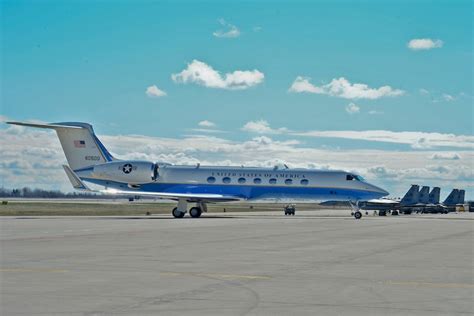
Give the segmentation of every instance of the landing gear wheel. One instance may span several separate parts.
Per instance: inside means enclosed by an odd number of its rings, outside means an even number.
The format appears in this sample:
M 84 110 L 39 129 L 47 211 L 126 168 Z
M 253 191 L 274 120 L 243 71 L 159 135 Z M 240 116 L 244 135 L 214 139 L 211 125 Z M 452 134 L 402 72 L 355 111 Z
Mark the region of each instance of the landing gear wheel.
M 172 211 L 172 215 L 176 218 L 183 218 L 185 214 L 184 212 L 179 211 L 177 207 L 175 207 Z
M 355 219 L 361 219 L 362 217 L 362 213 L 360 211 L 356 211 L 355 213 L 354 211 L 354 215 Z
M 192 207 L 189 211 L 190 216 L 193 218 L 199 218 L 201 216 L 202 212 L 202 210 L 198 207 Z

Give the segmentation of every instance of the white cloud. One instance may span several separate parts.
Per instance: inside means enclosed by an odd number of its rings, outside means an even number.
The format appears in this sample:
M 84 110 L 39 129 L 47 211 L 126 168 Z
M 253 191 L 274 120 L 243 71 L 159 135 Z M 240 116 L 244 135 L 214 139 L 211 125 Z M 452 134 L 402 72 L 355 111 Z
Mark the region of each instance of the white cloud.
M 261 134 L 284 134 L 292 136 L 323 138 L 334 138 L 349 139 L 376 142 L 380 142 L 400 144 L 405 144 L 410 146 L 415 149 L 424 149 L 450 147 L 474 149 L 474 136 L 468 135 L 461 135 L 430 132 L 411 132 L 407 131 L 397 132 L 385 130 L 377 130 L 355 131 L 348 130 L 330 131 L 319 131 L 315 130 L 305 131 L 293 131 L 285 127 L 277 128 L 272 128 L 266 119 L 265 120 L 249 121 L 240 130 Z
M 168 95 L 164 91 L 159 89 L 156 85 L 151 85 L 153 86 L 149 86 L 146 90 L 146 95 L 153 98 L 165 96 Z
M 400 132 L 396 132 L 385 130 L 369 130 L 365 131 L 318 131 L 296 132 L 291 134 L 295 136 L 321 137 L 332 138 L 338 138 L 360 140 L 391 143 L 406 144 L 416 149 L 423 149 L 441 147 L 453 147 L 474 149 L 474 136 L 466 135 L 460 135 L 439 133 L 417 132 L 410 132 L 406 131 Z
M 461 158 L 461 157 L 458 153 L 454 152 L 439 152 L 430 156 L 430 159 L 435 160 L 460 160 Z
M 430 91 L 425 89 L 419 89 L 419 94 L 428 97 L 430 97 L 432 103 L 437 103 L 445 101 L 443 102 L 451 102 L 461 98 L 465 96 L 466 95 L 462 92 L 455 95 L 446 93 L 442 93 L 434 91 Z
M 216 124 L 212 122 L 207 120 L 202 120 L 204 121 L 201 121 L 197 124 L 201 127 L 207 128 L 211 128 L 216 126 Z
M 259 32 L 263 30 L 264 29 L 260 26 L 257 26 L 253 27 L 253 29 L 254 32 Z
M 445 93 L 443 93 L 442 96 L 443 99 L 448 102 L 454 101 L 456 98 L 453 96 L 449 94 Z
M 190 129 L 187 130 L 192 131 L 192 132 L 197 133 L 211 134 L 228 133 L 227 131 L 215 129 L 205 128 L 194 128 Z M 190 135 L 186 135 L 184 136 L 188 136 Z M 195 134 L 194 135 L 195 137 Z
M 306 77 L 298 76 L 292 84 L 290 88 L 289 87 L 289 92 L 300 93 L 304 92 L 320 94 L 324 94 L 325 92 L 322 88 L 315 86 L 309 82 L 310 78 Z
M 221 29 L 214 32 L 213 33 L 214 36 L 220 38 L 235 38 L 240 36 L 240 31 L 236 26 L 231 24 L 227 22 L 223 19 L 219 19 L 218 21 L 224 29 Z
M 393 97 L 403 95 L 404 91 L 399 89 L 395 89 L 389 86 L 384 86 L 377 88 L 371 88 L 365 84 L 355 83 L 353 84 L 343 77 L 337 79 L 333 79 L 329 84 L 318 86 L 313 85 L 307 77 L 298 76 L 289 88 L 289 92 L 298 93 L 308 92 L 307 93 L 321 94 L 343 98 L 350 99 L 378 99 L 384 97 Z
M 367 113 L 369 113 L 369 115 L 374 115 L 383 114 L 383 112 L 381 111 L 371 110 Z
M 270 133 L 273 131 L 270 127 L 269 123 L 267 121 L 263 120 L 258 120 L 260 121 L 251 121 L 246 123 L 242 128 L 243 131 L 253 132 L 260 133 Z
M 428 50 L 436 48 L 441 48 L 444 44 L 442 40 L 437 39 L 435 40 L 428 38 L 423 38 L 421 39 L 413 39 L 408 42 L 407 47 L 411 49 L 416 51 L 421 50 Z
M 217 71 L 205 63 L 194 59 L 181 73 L 172 74 L 172 80 L 177 83 L 193 83 L 207 87 L 224 89 L 237 90 L 246 89 L 259 84 L 263 82 L 264 78 L 264 74 L 258 70 L 246 71 L 237 70 L 231 73 L 227 73 L 223 76 Z
M 355 114 L 360 112 L 360 107 L 356 105 L 357 104 L 351 102 L 351 103 L 348 104 L 345 109 L 346 109 L 346 112 L 350 114 Z
M 429 95 L 430 93 L 427 89 L 421 88 L 420 90 L 419 88 L 419 93 L 422 95 Z
M 201 128 L 193 128 L 188 130 L 191 131 L 195 133 L 213 134 L 222 133 L 227 133 L 227 131 L 226 131 L 215 129 L 216 125 L 215 123 L 208 120 L 203 120 L 198 123 L 198 126 Z
M 275 129 L 271 128 L 269 123 L 265 120 L 260 120 L 256 121 L 249 121 L 240 129 L 247 132 L 249 132 L 261 134 L 278 134 L 290 131 L 286 128 L 281 128 Z

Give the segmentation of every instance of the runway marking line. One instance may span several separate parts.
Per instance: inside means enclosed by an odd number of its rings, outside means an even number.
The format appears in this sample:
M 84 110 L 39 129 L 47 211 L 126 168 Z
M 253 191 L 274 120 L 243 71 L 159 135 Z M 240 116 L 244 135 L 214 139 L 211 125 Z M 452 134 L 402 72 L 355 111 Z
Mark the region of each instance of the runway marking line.
M 0 272 L 39 272 L 58 273 L 64 273 L 69 271 L 67 270 L 61 269 L 35 268 L 0 268 Z
M 258 280 L 267 280 L 272 278 L 268 276 L 250 275 L 244 275 L 230 274 L 208 273 L 204 273 L 184 272 L 160 272 L 161 275 L 168 276 L 189 276 L 206 277 L 210 277 L 226 279 L 237 279 Z
M 423 287 L 444 288 L 474 288 L 474 284 L 464 283 L 440 283 L 430 282 L 408 281 L 399 281 L 401 282 L 393 281 L 388 281 L 387 283 L 391 285 L 404 285 L 418 287 Z

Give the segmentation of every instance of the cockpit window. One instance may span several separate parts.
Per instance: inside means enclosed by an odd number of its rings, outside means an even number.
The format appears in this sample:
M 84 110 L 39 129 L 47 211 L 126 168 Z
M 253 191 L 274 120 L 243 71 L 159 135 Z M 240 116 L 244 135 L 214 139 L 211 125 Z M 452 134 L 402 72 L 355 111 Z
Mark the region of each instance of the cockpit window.
M 151 168 L 152 168 L 153 172 L 153 175 L 152 180 L 155 181 L 159 176 L 159 168 L 158 164 L 153 164 Z
M 349 181 L 354 181 L 352 180 L 361 181 L 365 181 L 365 179 L 361 176 L 354 174 L 349 174 L 347 175 L 346 176 L 346 180 Z
M 352 180 L 360 181 L 364 181 L 364 178 L 362 176 L 351 174 L 347 174 L 346 176 L 346 180 L 349 181 L 354 181 Z

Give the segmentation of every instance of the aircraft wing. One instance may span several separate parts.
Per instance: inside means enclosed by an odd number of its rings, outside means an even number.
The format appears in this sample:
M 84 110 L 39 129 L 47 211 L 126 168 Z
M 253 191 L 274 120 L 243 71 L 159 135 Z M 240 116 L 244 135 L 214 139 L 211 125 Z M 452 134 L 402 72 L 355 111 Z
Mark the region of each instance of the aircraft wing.
M 366 201 L 370 203 L 385 204 L 398 204 L 399 202 L 394 200 L 386 199 L 373 199 Z
M 115 189 L 95 190 L 90 189 L 75 173 L 68 165 L 62 165 L 73 187 L 77 189 L 95 193 L 98 193 L 110 195 L 131 196 L 153 197 L 163 199 L 169 199 L 174 200 L 185 199 L 190 202 L 226 202 L 244 200 L 242 198 L 235 196 L 216 194 L 183 193 L 161 192 L 149 192 L 134 190 L 119 190 Z
M 105 190 L 94 191 L 96 192 L 105 194 L 116 195 L 132 196 L 153 197 L 163 199 L 169 199 L 174 200 L 185 199 L 190 202 L 222 202 L 237 201 L 244 200 L 243 198 L 235 196 L 216 194 L 185 193 L 158 192 L 149 192 L 129 190 L 124 190 L 109 189 Z

